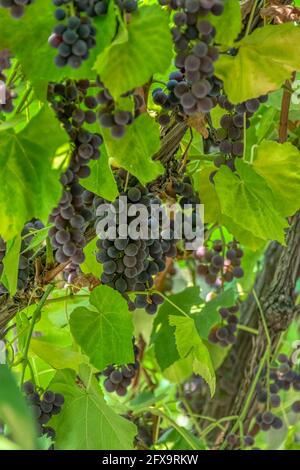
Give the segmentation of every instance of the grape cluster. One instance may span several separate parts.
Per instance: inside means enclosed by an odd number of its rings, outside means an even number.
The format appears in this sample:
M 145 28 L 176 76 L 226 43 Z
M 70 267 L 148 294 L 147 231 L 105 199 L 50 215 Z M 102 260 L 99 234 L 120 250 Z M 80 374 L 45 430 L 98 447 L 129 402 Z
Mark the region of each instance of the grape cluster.
M 209 334 L 209 341 L 213 344 L 218 344 L 222 347 L 227 347 L 235 343 L 237 338 L 235 333 L 237 332 L 239 319 L 238 320 L 239 305 L 235 305 L 228 308 L 220 308 L 219 311 L 222 321 L 221 325 L 214 326 Z
M 203 246 L 198 248 L 194 255 L 195 257 L 200 263 L 197 268 L 198 275 L 204 278 L 206 283 L 212 286 L 219 287 L 228 282 L 231 282 L 234 278 L 239 279 L 243 277 L 244 273 L 243 269 L 241 267 L 241 262 L 243 255 L 243 251 L 239 246 L 238 241 L 233 241 L 224 246 L 222 240 L 214 240 L 211 250 Z
M 164 301 L 159 294 L 148 292 L 154 285 L 153 277 L 166 268 L 166 257 L 175 257 L 176 249 L 173 229 L 165 229 L 162 221 L 154 217 L 151 213 L 151 209 L 155 204 L 155 208 L 161 207 L 161 200 L 152 196 L 145 187 L 136 185 L 119 195 L 127 197 L 128 207 L 122 207 L 123 201 L 119 198 L 113 203 L 116 211 L 117 235 L 97 241 L 98 252 L 96 257 L 98 261 L 103 264 L 103 273 L 101 277 L 101 281 L 124 295 L 127 300 L 130 309 L 143 308 L 150 314 L 155 314 L 159 305 Z M 137 217 L 130 217 L 126 211 L 133 204 L 138 204 L 147 209 L 147 219 L 143 221 L 147 230 L 147 239 L 133 239 L 128 232 L 128 225 Z M 120 224 L 120 217 L 125 212 L 127 220 L 127 226 Z M 131 292 L 138 292 L 133 303 L 127 294 Z M 151 238 L 151 230 L 158 231 L 158 238 Z M 103 200 L 99 199 L 95 205 L 102 204 Z M 97 224 L 102 218 L 98 218 L 96 224 L 97 231 Z
M 242 158 L 244 151 L 244 130 L 249 128 L 250 124 L 250 119 L 259 108 L 260 104 L 266 102 L 268 98 L 265 94 L 256 99 L 246 100 L 248 101 L 235 105 L 231 104 L 226 96 L 224 94 L 218 98 L 218 104 L 228 112 L 222 116 L 220 122 L 220 128 L 216 129 L 215 134 L 215 138 L 218 143 L 221 155 L 216 157 L 214 162 L 216 167 L 218 168 L 222 165 L 227 165 L 233 172 L 235 169 L 234 162 L 236 158 Z
M 55 58 L 55 64 L 59 67 L 63 67 L 67 65 L 75 69 L 79 68 L 84 60 L 88 59 L 90 50 L 96 46 L 96 37 L 97 29 L 93 26 L 91 17 L 103 15 L 107 13 L 107 3 L 101 1 L 97 2 L 80 0 L 71 2 L 70 0 L 53 0 L 54 5 L 58 7 L 55 12 L 55 19 L 61 23 L 56 25 L 49 39 L 49 45 L 58 50 L 58 54 Z M 68 11 L 65 7 L 72 2 L 75 14 L 69 17 Z
M 14 108 L 13 104 L 13 100 L 17 97 L 17 93 L 13 90 L 13 86 L 11 83 L 9 86 L 5 86 L 5 102 L 2 103 L 2 100 L 0 100 L 0 112 L 7 113 L 12 112 Z M 7 82 L 7 78 L 3 71 L 11 68 L 11 53 L 6 49 L 0 51 L 0 81 L 5 84 Z M 1 89 L 1 99 L 4 93 Z
M 118 396 L 125 396 L 127 392 L 128 387 L 131 385 L 132 381 L 136 374 L 139 368 L 138 356 L 139 354 L 139 348 L 134 344 L 134 350 L 135 362 L 130 364 L 124 365 L 119 367 L 115 365 L 110 365 L 103 371 L 103 375 L 107 378 L 104 382 L 104 386 L 106 391 L 110 393 L 116 392 Z
M 132 13 L 138 10 L 138 0 L 115 0 L 115 3 L 119 6 L 120 10 L 125 12 L 128 13 Z
M 267 380 L 267 371 L 265 368 L 263 371 L 256 389 L 257 393 L 257 400 L 261 407 L 268 405 L 267 411 L 259 412 L 256 416 L 256 423 L 262 431 L 267 431 L 271 429 L 281 429 L 283 425 L 282 419 L 272 412 L 271 410 L 279 408 L 281 404 L 280 390 L 286 392 L 293 390 L 296 392 L 300 392 L 300 373 L 296 370 L 294 365 L 286 354 L 279 354 L 277 358 L 277 363 L 269 369 L 269 380 Z M 291 409 L 294 413 L 300 413 L 300 401 L 298 400 L 292 404 Z
M 97 96 L 97 100 L 101 107 L 98 116 L 100 125 L 104 128 L 110 129 L 111 135 L 113 138 L 118 139 L 122 138 L 125 133 L 125 127 L 133 123 L 134 117 L 131 111 L 127 111 L 116 109 L 114 100 L 109 91 L 99 79 L 98 81 L 100 90 Z
M 54 415 L 58 415 L 60 413 L 65 400 L 62 394 L 56 393 L 50 390 L 45 391 L 42 396 L 40 394 L 32 382 L 28 381 L 23 384 L 23 391 L 30 406 L 32 410 L 33 414 L 37 421 L 38 427 L 38 436 L 46 435 L 54 441 L 56 436 L 53 428 L 46 425 Z
M 11 16 L 16 19 L 20 18 L 24 15 L 26 6 L 27 6 L 33 3 L 33 0 L 0 0 L 0 7 L 10 9 Z
M 56 250 L 55 257 L 57 262 L 62 263 L 70 261 L 74 269 L 85 260 L 83 250 L 86 244 L 84 233 L 86 228 L 93 217 L 91 209 L 85 198 L 85 190 L 79 183 L 79 179 L 89 177 L 90 171 L 88 164 L 90 160 L 97 160 L 100 156 L 99 148 L 103 141 L 100 134 L 88 131 L 83 125 L 88 124 L 93 124 L 97 117 L 93 110 L 97 105 L 96 97 L 88 95 L 89 81 L 81 80 L 75 83 L 69 82 L 53 85 L 50 91 L 52 105 L 58 118 L 62 122 L 72 141 L 72 154 L 68 169 L 61 175 L 61 181 L 63 188 L 63 193 L 59 204 L 51 213 L 50 220 L 54 225 L 49 232 L 52 247 Z
M 241 449 L 247 447 L 253 448 L 255 442 L 254 438 L 250 435 L 245 435 L 241 440 L 241 436 L 236 434 L 229 434 L 226 440 L 230 448 L 236 450 Z
M 173 19 L 175 25 L 172 29 L 173 40 L 176 53 L 175 62 L 178 71 L 171 73 L 165 90 L 158 88 L 153 91 L 153 99 L 155 103 L 161 106 L 166 110 L 173 110 L 182 116 L 192 116 L 198 113 L 208 113 L 216 104 L 216 90 L 214 86 L 214 63 L 219 57 L 218 47 L 212 46 L 216 31 L 214 27 L 205 17 L 210 13 L 219 17 L 223 12 L 223 2 L 219 0 L 161 0 L 160 3 L 164 5 L 168 4 L 175 12 Z M 167 117 L 163 115 L 158 119 L 163 126 L 167 122 Z

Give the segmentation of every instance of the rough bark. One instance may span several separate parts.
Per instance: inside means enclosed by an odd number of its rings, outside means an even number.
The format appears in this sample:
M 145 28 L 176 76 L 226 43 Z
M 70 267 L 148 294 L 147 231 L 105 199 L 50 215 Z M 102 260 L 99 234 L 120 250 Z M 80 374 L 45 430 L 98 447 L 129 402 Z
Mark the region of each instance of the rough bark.
M 267 343 L 265 331 L 262 323 L 258 305 L 252 293 L 243 305 L 241 320 L 243 324 L 259 330 L 258 336 L 252 336 L 248 333 L 241 332 L 236 343 L 222 365 L 217 374 L 217 390 L 214 400 L 208 400 L 204 407 L 203 414 L 210 416 L 217 419 L 228 416 L 240 415 L 251 384 L 255 377 L 257 366 L 260 362 L 265 352 Z M 295 217 L 288 233 L 286 246 L 282 247 L 275 243 L 272 243 L 266 253 L 266 262 L 263 270 L 259 275 L 255 284 L 255 290 L 267 323 L 269 334 L 271 339 L 272 351 L 275 351 L 282 334 L 292 322 L 295 311 L 295 302 L 294 291 L 300 267 L 300 212 Z M 256 406 L 255 396 L 248 411 L 244 425 L 246 433 L 255 412 Z

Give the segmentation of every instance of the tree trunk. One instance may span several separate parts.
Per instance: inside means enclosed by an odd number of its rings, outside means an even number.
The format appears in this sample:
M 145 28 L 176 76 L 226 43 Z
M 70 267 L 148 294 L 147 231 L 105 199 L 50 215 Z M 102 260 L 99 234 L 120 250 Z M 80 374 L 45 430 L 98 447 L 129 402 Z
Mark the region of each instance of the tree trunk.
M 242 324 L 258 329 L 259 332 L 257 336 L 241 331 L 235 344 L 217 373 L 217 391 L 213 400 L 208 399 L 204 407 L 203 414 L 218 419 L 228 416 L 240 415 L 249 392 L 249 388 L 255 377 L 257 367 L 265 353 L 267 342 L 266 333 L 261 320 L 261 312 L 253 294 L 251 294 L 242 306 L 241 319 Z M 276 243 L 272 243 L 266 252 L 264 269 L 258 276 L 254 288 L 260 303 L 261 309 L 266 321 L 271 341 L 271 350 L 275 351 L 282 333 L 287 330 L 293 319 L 295 311 L 295 301 L 294 292 L 300 267 L 300 212 L 295 217 L 288 234 L 286 247 L 281 247 Z M 251 420 L 255 414 L 257 404 L 254 397 L 249 407 L 244 425 L 244 432 L 248 431 Z M 220 442 L 220 435 L 213 434 L 213 439 Z

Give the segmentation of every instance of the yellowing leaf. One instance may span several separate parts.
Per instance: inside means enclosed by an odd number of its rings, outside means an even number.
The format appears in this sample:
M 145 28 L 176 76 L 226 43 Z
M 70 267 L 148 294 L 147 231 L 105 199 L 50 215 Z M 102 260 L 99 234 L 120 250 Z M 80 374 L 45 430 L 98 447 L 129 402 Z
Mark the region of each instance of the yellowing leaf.
M 261 245 L 264 240 L 276 240 L 280 243 L 284 243 L 284 230 L 288 225 L 285 219 L 280 214 L 274 198 L 272 192 L 262 177 L 256 173 L 252 167 L 241 160 L 236 160 L 237 173 L 233 173 L 228 167 L 222 166 L 214 178 L 216 190 L 219 198 L 223 221 L 229 231 L 238 238 L 240 242 L 254 249 Z M 251 238 L 248 237 L 250 232 Z
M 284 216 L 292 216 L 300 207 L 300 153 L 298 149 L 290 143 L 280 144 L 276 142 L 265 141 L 258 147 L 253 167 L 258 174 L 264 178 L 271 190 L 276 201 L 276 206 Z
M 247 36 L 237 44 L 238 52 L 236 56 L 222 55 L 216 63 L 216 75 L 224 81 L 224 87 L 227 95 L 232 103 L 238 103 L 261 95 L 277 89 L 290 77 L 293 71 L 300 69 L 300 56 L 298 48 L 294 46 L 300 43 L 300 27 L 290 23 L 278 25 L 269 25 L 255 30 L 252 34 Z

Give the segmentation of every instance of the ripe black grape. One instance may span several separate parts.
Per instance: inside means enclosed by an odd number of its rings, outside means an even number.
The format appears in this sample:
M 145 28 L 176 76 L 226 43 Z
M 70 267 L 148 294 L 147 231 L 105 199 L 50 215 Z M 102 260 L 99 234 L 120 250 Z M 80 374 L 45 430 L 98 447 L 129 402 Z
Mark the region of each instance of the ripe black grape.
M 37 422 L 37 428 L 39 436 L 45 435 L 50 436 L 53 442 L 55 439 L 55 430 L 48 426 L 45 426 L 49 421 L 53 415 L 56 415 L 60 413 L 65 400 L 62 394 L 56 393 L 50 390 L 46 390 L 42 395 L 37 392 L 36 388 L 32 382 L 29 381 L 24 383 L 22 388 L 25 395 L 26 399 Z

